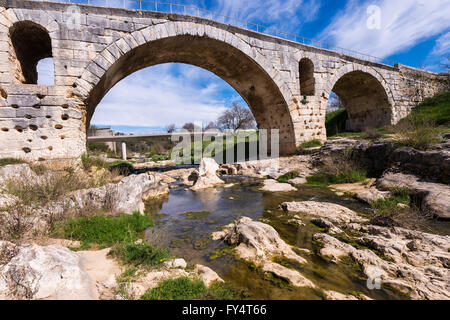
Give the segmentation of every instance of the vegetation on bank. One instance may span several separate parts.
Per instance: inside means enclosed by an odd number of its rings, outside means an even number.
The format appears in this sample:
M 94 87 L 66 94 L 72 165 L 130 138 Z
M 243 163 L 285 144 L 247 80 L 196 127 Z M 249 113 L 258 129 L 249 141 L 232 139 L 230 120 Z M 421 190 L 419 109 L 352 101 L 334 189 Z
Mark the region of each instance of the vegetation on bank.
M 423 212 L 418 208 L 409 194 L 410 193 L 408 189 L 395 187 L 395 188 L 390 189 L 391 196 L 387 198 L 379 199 L 370 203 L 373 210 L 370 222 L 372 224 L 387 227 L 398 226 L 413 229 L 420 229 L 425 222 L 430 216 L 427 212 Z
M 98 169 L 104 169 L 108 170 L 113 173 L 126 176 L 134 172 L 134 167 L 132 162 L 123 160 L 119 160 L 111 162 L 107 162 L 99 157 L 86 154 L 81 155 L 81 162 L 84 170 L 90 170 L 94 167 Z
M 440 142 L 440 133 L 450 131 L 450 92 L 445 92 L 426 99 L 411 111 L 411 114 L 399 121 L 396 125 L 388 126 L 381 128 L 369 128 L 361 132 L 346 132 L 345 128 L 345 124 L 348 119 L 348 115 L 345 109 L 340 109 L 326 114 L 326 122 L 327 136 L 331 137 L 335 136 L 340 137 L 349 137 L 373 140 L 389 136 L 394 136 L 397 146 L 407 146 L 422 150 L 429 148 L 429 146 Z
M 342 154 L 330 156 L 324 159 L 322 164 L 319 168 L 319 172 L 306 178 L 307 182 L 306 184 L 312 186 L 327 186 L 333 184 L 364 182 L 367 178 L 367 172 L 362 165 L 351 158 L 352 149 L 349 149 L 342 153 Z
M 160 282 L 157 287 L 147 290 L 141 298 L 143 300 L 232 300 L 240 297 L 240 292 L 236 289 L 226 283 L 217 281 L 212 283 L 208 288 L 201 279 L 191 279 L 187 277 L 179 277 L 181 278 L 170 279 Z
M 67 239 L 77 240 L 81 242 L 81 249 L 88 249 L 94 244 L 102 248 L 109 247 L 117 243 L 121 243 L 125 241 L 130 242 L 134 242 L 139 239 L 138 234 L 152 225 L 152 221 L 147 216 L 141 215 L 138 211 L 129 216 L 125 214 L 115 217 L 108 217 L 103 215 L 84 217 L 71 218 L 54 226 L 53 235 L 63 237 Z
M 156 247 L 145 241 L 137 242 L 124 241 L 114 245 L 109 254 L 119 259 L 123 263 L 127 265 L 139 266 L 146 267 L 153 267 L 162 265 L 164 261 L 167 261 L 171 256 L 169 249 Z

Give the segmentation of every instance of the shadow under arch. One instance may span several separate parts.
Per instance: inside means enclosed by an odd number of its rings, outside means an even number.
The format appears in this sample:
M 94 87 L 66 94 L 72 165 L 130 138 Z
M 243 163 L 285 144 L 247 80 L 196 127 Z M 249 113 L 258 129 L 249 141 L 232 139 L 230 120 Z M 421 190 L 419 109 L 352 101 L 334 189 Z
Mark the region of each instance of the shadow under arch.
M 370 128 L 376 128 L 391 124 L 393 117 L 392 102 L 385 87 L 375 76 L 370 73 L 359 70 L 354 70 L 340 76 L 333 85 L 331 90 L 337 94 L 348 113 L 349 121 L 348 129 L 354 131 L 361 131 Z
M 178 35 L 170 37 L 166 37 L 151 41 L 135 47 L 115 61 L 101 76 L 99 80 L 90 91 L 85 100 L 87 114 L 85 123 L 88 127 L 96 107 L 108 91 L 118 82 L 129 75 L 144 68 L 165 63 L 183 63 L 193 65 L 212 72 L 232 86 L 248 104 L 260 129 L 280 129 L 280 153 L 287 154 L 295 151 L 295 139 L 293 122 L 286 102 L 280 90 L 271 77 L 256 61 L 239 49 L 225 42 L 207 37 L 188 35 Z M 149 81 L 158 81 L 158 79 L 149 79 Z

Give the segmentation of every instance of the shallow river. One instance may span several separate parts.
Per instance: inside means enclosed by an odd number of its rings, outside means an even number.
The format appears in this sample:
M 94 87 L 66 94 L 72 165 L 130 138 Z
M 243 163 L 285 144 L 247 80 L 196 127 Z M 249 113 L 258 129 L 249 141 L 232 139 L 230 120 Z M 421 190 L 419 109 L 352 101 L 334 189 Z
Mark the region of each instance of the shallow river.
M 234 257 L 229 249 L 223 242 L 211 240 L 211 233 L 232 222 L 239 217 L 246 216 L 256 220 L 260 220 L 273 226 L 284 240 L 291 245 L 309 249 L 313 252 L 315 248 L 312 242 L 312 235 L 320 230 L 310 223 L 308 216 L 302 216 L 302 220 L 307 226 L 300 227 L 288 223 L 289 217 L 277 207 L 283 202 L 310 200 L 325 201 L 340 204 L 363 214 L 368 214 L 371 208 L 353 199 L 345 199 L 324 188 L 301 186 L 297 192 L 281 193 L 268 193 L 259 191 L 253 183 L 249 182 L 228 188 L 218 188 L 200 192 L 193 192 L 184 188 L 171 189 L 170 194 L 164 198 L 147 205 L 147 212 L 153 216 L 156 225 L 146 231 L 146 237 L 153 243 L 169 247 L 174 256 L 183 258 L 190 264 L 203 264 L 213 269 L 226 281 L 238 288 L 244 289 L 250 299 L 323 299 L 322 289 L 331 290 L 349 294 L 359 292 L 375 299 L 403 299 L 402 295 L 392 292 L 387 289 L 368 290 L 363 274 L 351 260 L 337 264 L 327 262 L 314 254 L 310 255 L 298 252 L 309 262 L 302 266 L 292 266 L 317 285 L 319 289 L 295 288 L 273 277 L 268 277 L 254 269 L 251 264 L 245 263 Z

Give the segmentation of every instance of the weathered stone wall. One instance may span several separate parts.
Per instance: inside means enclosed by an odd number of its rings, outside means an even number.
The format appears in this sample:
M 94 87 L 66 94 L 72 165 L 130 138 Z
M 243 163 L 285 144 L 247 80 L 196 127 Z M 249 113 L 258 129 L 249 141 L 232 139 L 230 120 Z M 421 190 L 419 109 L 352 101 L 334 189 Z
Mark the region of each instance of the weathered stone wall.
M 180 62 L 192 64 L 211 71 L 232 85 L 248 103 L 260 127 L 269 129 L 276 128 L 280 130 L 281 153 L 291 153 L 301 142 L 313 139 L 326 140 L 325 121 L 326 105 L 331 90 L 337 90 L 345 101 L 355 127 L 394 123 L 407 114 L 412 107 L 423 98 L 443 89 L 437 75 L 401 66 L 393 67 L 369 62 L 283 40 L 209 20 L 181 15 L 88 6 L 20 0 L 1 0 L 0 8 L 0 157 L 18 157 L 30 159 L 75 158 L 85 151 L 86 129 L 98 103 L 111 87 L 124 77 L 142 68 L 166 62 Z M 55 69 L 55 84 L 51 86 L 40 86 L 28 83 L 11 37 L 11 28 L 23 21 L 34 22 L 49 34 Z M 300 72 L 304 72 L 299 63 L 303 59 L 309 59 L 313 67 L 313 79 L 304 76 L 307 94 L 301 94 Z

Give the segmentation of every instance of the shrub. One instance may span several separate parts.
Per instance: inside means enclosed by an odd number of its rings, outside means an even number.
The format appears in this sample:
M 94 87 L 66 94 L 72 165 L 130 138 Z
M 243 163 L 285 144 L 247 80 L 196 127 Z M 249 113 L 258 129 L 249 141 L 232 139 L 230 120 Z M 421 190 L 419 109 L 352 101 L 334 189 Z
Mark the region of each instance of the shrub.
M 118 174 L 125 176 L 127 176 L 133 173 L 134 171 L 134 166 L 130 163 L 126 161 L 116 161 L 111 163 L 107 165 L 108 169 L 112 172 L 116 172 Z
M 106 162 L 103 160 L 97 157 L 92 157 L 85 153 L 85 154 L 82 155 L 81 158 L 82 165 L 85 170 L 89 170 L 92 167 L 102 168 L 106 168 L 108 166 Z
M 140 265 L 145 266 L 158 266 L 171 257 L 170 251 L 167 249 L 155 247 L 150 244 L 146 242 L 138 243 L 134 243 L 125 241 L 115 245 L 110 252 L 110 254 L 116 257 L 126 264 L 131 264 L 136 266 Z
M 277 181 L 281 183 L 286 183 L 290 180 L 298 177 L 299 176 L 299 172 L 297 171 L 291 171 L 277 178 Z
M 126 240 L 130 241 L 134 241 L 138 239 L 138 233 L 143 231 L 153 224 L 150 219 L 146 216 L 141 215 L 138 211 L 130 215 L 124 214 L 116 217 L 96 216 L 76 218 L 72 218 L 67 221 L 57 224 L 54 228 L 53 233 L 67 238 L 81 241 L 81 248 L 89 248 L 91 244 L 96 244 L 104 248 Z
M 391 127 L 391 131 L 398 136 L 400 145 L 405 146 L 411 147 L 416 149 L 423 150 L 427 149 L 430 145 L 438 143 L 440 141 L 439 134 L 439 130 L 437 127 L 435 122 L 429 118 L 423 117 L 417 113 L 412 113 L 411 115 L 403 119 L 396 125 Z

